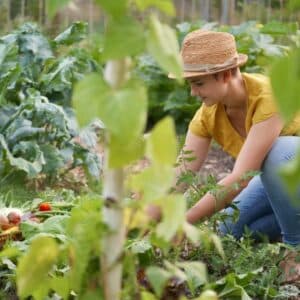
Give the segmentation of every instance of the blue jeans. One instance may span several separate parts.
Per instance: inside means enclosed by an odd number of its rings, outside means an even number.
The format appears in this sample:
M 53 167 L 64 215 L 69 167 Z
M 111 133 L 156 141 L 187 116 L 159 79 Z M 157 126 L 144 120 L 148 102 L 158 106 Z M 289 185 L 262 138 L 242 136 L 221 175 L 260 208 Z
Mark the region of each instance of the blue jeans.
M 234 210 L 230 207 L 223 210 L 228 216 L 226 220 L 220 225 L 219 229 L 222 234 L 230 233 L 237 239 L 241 238 L 243 234 L 248 229 L 256 240 L 262 235 L 266 235 L 271 240 L 275 240 L 281 236 L 284 242 L 291 245 L 300 245 L 300 194 L 297 195 L 299 202 L 299 206 L 292 205 L 291 200 L 282 181 L 277 171 L 281 165 L 295 157 L 300 145 L 300 137 L 292 136 L 287 136 L 283 137 L 279 137 L 274 144 L 263 163 L 261 174 L 256 176 L 251 180 L 246 188 L 234 199 L 234 203 L 238 208 L 240 213 L 237 221 L 233 222 L 232 217 Z

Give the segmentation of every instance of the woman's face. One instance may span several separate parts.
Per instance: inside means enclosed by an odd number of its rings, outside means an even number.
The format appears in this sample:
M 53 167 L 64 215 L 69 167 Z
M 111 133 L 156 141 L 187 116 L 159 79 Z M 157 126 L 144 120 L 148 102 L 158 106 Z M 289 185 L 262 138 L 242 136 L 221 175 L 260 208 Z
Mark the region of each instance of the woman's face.
M 188 79 L 191 89 L 191 95 L 194 96 L 199 97 L 200 99 L 205 105 L 210 106 L 222 101 L 226 94 L 226 83 L 223 79 L 223 74 L 216 74 L 214 75 L 207 75 Z

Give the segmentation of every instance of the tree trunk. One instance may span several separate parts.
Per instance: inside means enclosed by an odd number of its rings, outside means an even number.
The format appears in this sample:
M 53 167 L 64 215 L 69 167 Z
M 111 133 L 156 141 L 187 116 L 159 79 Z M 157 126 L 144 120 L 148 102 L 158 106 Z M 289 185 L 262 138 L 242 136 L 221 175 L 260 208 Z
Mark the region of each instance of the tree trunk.
M 200 5 L 200 15 L 202 20 L 208 22 L 210 21 L 210 0 L 201 0 Z
M 107 236 L 103 239 L 103 254 L 101 258 L 101 267 L 103 276 L 104 300 L 119 300 L 121 296 L 122 268 L 122 261 L 123 247 L 125 239 L 125 228 L 123 218 L 123 212 L 121 204 L 123 197 L 123 181 L 124 173 L 123 169 L 110 169 L 107 164 L 109 155 L 109 151 L 106 151 L 106 164 L 104 172 L 104 189 L 103 193 L 105 202 L 103 212 L 103 218 L 109 229 Z M 112 87 L 117 88 L 126 80 L 127 68 L 126 60 L 113 61 L 109 61 L 106 66 L 104 74 L 106 80 Z
M 221 18 L 220 22 L 223 24 L 231 24 L 233 23 L 233 19 L 235 7 L 235 1 L 233 0 L 222 0 L 221 14 Z

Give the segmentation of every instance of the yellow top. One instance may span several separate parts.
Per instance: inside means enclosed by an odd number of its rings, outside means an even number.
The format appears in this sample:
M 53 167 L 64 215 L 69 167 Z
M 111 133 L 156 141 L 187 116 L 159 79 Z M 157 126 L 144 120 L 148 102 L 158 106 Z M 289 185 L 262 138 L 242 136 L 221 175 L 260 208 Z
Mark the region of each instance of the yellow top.
M 236 158 L 240 151 L 245 140 L 233 127 L 230 122 L 225 111 L 223 104 L 219 103 L 209 107 L 203 104 L 194 116 L 189 126 L 191 132 L 198 136 L 213 138 L 223 149 L 225 151 Z M 253 125 L 269 118 L 278 112 L 278 109 L 274 101 L 269 80 L 266 76 L 259 74 L 255 74 L 241 73 L 248 93 L 247 113 L 245 123 L 246 133 L 248 133 Z M 300 131 L 300 114 L 297 114 L 297 116 L 283 128 L 280 135 L 286 136 L 289 135 L 297 135 Z

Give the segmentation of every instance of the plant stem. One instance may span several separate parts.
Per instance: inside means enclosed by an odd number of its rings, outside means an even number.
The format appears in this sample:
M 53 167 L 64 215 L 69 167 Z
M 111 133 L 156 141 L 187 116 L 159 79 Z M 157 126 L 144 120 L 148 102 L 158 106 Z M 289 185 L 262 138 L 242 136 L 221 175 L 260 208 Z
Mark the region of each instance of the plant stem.
M 101 264 L 103 279 L 104 296 L 105 300 L 117 300 L 121 298 L 122 265 L 122 259 L 123 247 L 125 239 L 125 228 L 123 220 L 123 211 L 121 203 L 123 197 L 124 181 L 124 171 L 122 168 L 118 169 L 112 169 L 108 167 L 109 150 L 106 148 L 104 175 L 104 191 L 103 191 L 105 202 L 103 213 L 103 218 L 109 229 L 109 231 L 103 242 L 103 253 L 101 259 Z M 118 88 L 122 83 L 126 81 L 127 71 L 126 65 L 127 65 L 125 58 L 124 60 L 113 61 L 109 61 L 106 66 L 105 73 L 105 78 L 110 85 L 114 88 Z

